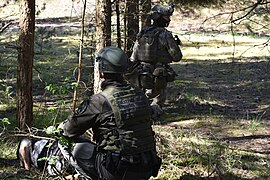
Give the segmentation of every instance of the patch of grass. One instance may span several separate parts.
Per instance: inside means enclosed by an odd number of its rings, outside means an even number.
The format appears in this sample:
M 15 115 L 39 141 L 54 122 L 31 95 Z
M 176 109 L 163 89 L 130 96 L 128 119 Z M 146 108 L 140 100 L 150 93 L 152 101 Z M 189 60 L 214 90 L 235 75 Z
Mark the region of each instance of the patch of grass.
M 231 35 L 227 35 L 221 34 L 215 36 L 211 35 L 207 36 L 207 35 L 202 36 L 202 34 L 188 34 L 187 36 L 183 35 L 183 47 L 181 48 L 184 53 L 184 58 L 187 59 L 203 60 L 214 59 L 224 59 L 229 58 L 233 56 L 236 58 L 241 56 L 248 57 L 254 56 L 255 53 L 257 57 L 258 56 L 264 56 L 268 54 L 267 48 L 263 48 L 263 44 L 267 41 L 267 38 L 257 38 L 242 36 L 237 36 L 233 39 Z M 235 48 L 234 45 L 234 41 L 235 39 Z
M 9 158 L 13 159 L 18 157 L 16 157 L 16 152 L 18 144 L 17 139 L 9 136 L 6 136 L 6 135 L 2 133 L 1 135 L 0 146 L 0 150 L 1 158 Z
M 155 126 L 154 130 L 156 131 L 158 147 L 158 151 L 163 159 L 162 168 L 157 179 L 178 179 L 185 178 L 188 176 L 196 178 L 220 178 L 229 179 L 231 178 L 236 179 L 268 177 L 270 176 L 265 173 L 269 173 L 268 166 L 270 159 L 266 156 L 262 156 L 259 154 L 255 154 L 248 150 L 244 152 L 241 147 L 232 147 L 229 143 L 221 141 L 218 137 L 211 133 L 206 133 L 205 130 L 211 130 L 211 127 L 223 129 L 236 129 L 237 127 L 230 124 L 223 124 L 221 120 L 211 124 L 212 121 L 207 121 L 203 124 L 202 121 L 194 120 L 196 121 L 185 121 L 170 123 L 165 126 Z M 222 123 L 218 127 L 217 123 Z M 219 134 L 227 133 L 225 131 Z M 201 125 L 197 123 L 201 121 Z M 191 125 L 194 123 L 195 126 Z
M 162 167 L 157 178 L 152 179 L 172 180 L 177 179 L 249 179 L 269 179 L 269 142 L 269 124 L 265 120 L 270 118 L 269 107 L 270 102 L 269 89 L 269 50 L 262 45 L 269 39 L 265 37 L 251 36 L 243 36 L 237 33 L 234 37 L 229 33 L 183 33 L 178 30 L 173 33 L 179 34 L 183 44 L 182 49 L 184 56 L 183 60 L 172 64 L 173 67 L 178 74 L 177 79 L 169 88 L 170 101 L 159 125 L 154 125 L 157 142 L 157 151 L 163 159 Z M 47 127 L 58 123 L 65 119 L 70 113 L 69 109 L 73 90 L 67 88 L 65 93 L 59 93 L 75 81 L 77 62 L 77 54 L 79 42 L 78 29 L 60 28 L 54 32 L 49 28 L 37 34 L 38 38 L 34 63 L 34 93 L 35 97 L 34 110 L 34 133 L 45 133 L 40 131 Z M 7 44 L 15 45 L 18 38 L 18 33 L 2 33 L 0 37 L 0 78 L 0 83 L 7 86 L 1 88 L 0 101 L 4 103 L 0 105 L 0 115 L 7 116 L 11 123 L 1 134 L 0 149 L 1 157 L 15 158 L 18 139 L 13 137 L 16 124 L 16 119 L 14 110 L 15 102 L 5 98 L 11 93 L 15 94 L 14 90 L 16 77 L 17 50 L 10 48 L 5 48 Z M 92 85 L 91 68 L 93 61 L 93 37 L 91 33 L 86 37 L 83 61 L 83 80 L 88 87 Z M 0 179 L 39 179 L 39 172 L 24 173 L 8 167 L 1 167 L 0 174 Z M 49 92 L 44 88 L 51 83 L 57 93 Z M 79 96 L 85 98 L 87 88 L 81 87 Z M 51 33 L 44 42 L 40 39 L 43 33 Z M 67 17 L 53 23 L 69 22 Z M 200 18 L 188 16 L 188 25 L 192 19 Z M 1 95 L 6 92 L 5 96 Z

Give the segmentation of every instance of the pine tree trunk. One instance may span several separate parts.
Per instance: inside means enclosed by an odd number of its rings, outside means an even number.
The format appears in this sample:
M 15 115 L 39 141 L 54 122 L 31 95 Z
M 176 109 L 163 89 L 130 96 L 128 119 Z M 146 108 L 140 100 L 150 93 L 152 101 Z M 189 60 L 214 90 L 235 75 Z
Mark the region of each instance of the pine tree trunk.
M 121 30 L 120 23 L 121 25 L 120 20 L 120 9 L 119 2 L 120 4 L 119 0 L 116 0 L 116 17 L 117 15 L 116 20 L 117 26 L 116 24 L 117 28 L 117 44 L 120 49 L 121 47 Z
M 34 39 L 35 17 L 35 0 L 21 0 L 20 9 L 21 10 L 20 15 L 20 31 L 18 54 L 17 80 L 17 95 L 16 93 L 17 101 L 17 126 L 22 130 L 32 126 L 33 116 L 33 108 L 32 85 L 32 72 L 34 52 Z
M 140 0 L 140 4 L 141 20 L 141 27 L 148 26 L 150 26 L 151 22 L 151 19 L 149 17 L 149 13 L 151 10 L 151 0 Z
M 127 12 L 126 16 L 127 24 L 126 23 L 127 29 L 127 37 L 126 52 L 128 56 L 129 58 L 132 52 L 132 48 L 136 39 L 137 34 L 139 31 L 139 19 L 138 14 L 139 0 L 126 0 L 126 4 Z
M 111 44 L 111 13 L 112 15 L 111 8 L 111 1 L 109 0 L 96 0 L 96 53 L 100 51 L 99 50 L 107 46 L 110 46 Z M 94 92 L 97 93 L 100 91 L 99 69 L 97 61 L 95 62 L 94 69 Z

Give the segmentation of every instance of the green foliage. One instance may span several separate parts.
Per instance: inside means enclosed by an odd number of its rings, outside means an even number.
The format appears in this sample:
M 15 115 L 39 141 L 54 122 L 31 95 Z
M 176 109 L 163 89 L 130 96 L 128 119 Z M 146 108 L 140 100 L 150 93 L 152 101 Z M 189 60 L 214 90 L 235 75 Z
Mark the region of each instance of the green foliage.
M 256 115 L 250 115 L 252 116 L 247 115 L 247 117 L 246 121 L 248 122 L 247 127 L 248 131 L 252 132 L 256 132 L 259 128 L 263 126 L 262 119 L 262 118 L 265 113 L 264 111 L 264 113 Z
M 74 140 L 72 138 L 64 137 L 66 136 L 61 136 L 58 138 L 60 143 L 61 144 L 65 146 L 72 146 L 70 145 L 74 144 Z
M 36 27 L 35 38 L 35 45 L 38 49 L 39 47 L 39 53 L 43 54 L 44 49 L 48 49 L 52 47 L 52 42 L 51 38 L 56 34 L 55 29 L 51 30 L 50 30 L 46 27 Z
M 13 96 L 13 91 L 12 86 L 8 85 L 5 83 L 1 83 L 0 86 L 1 87 L 3 88 L 0 88 L 0 103 L 4 104 L 5 103 L 9 104 L 13 99 L 12 94 Z M 2 95 L 2 99 L 1 97 Z
M 2 118 L 4 119 L 0 119 L 3 125 L 10 125 L 11 124 L 8 118 Z
M 55 127 L 56 126 L 50 126 L 45 129 L 43 130 L 47 133 L 45 134 L 51 135 L 55 135 L 60 133 L 58 132 L 62 131 L 60 129 Z
M 211 135 L 207 137 L 197 130 L 180 129 L 175 123 L 174 128 L 169 126 L 165 127 L 156 127 L 155 131 L 157 137 L 158 151 L 163 160 L 162 168 L 157 179 L 181 179 L 188 176 L 188 179 L 196 178 L 201 179 L 202 177 L 218 179 L 220 178 L 229 179 L 241 179 L 247 177 L 240 172 L 246 171 L 249 172 L 248 176 L 253 177 L 262 177 L 267 176 L 269 165 L 266 165 L 269 160 L 266 156 L 262 156 L 248 151 L 232 147 L 231 145 Z
M 7 128 L 7 125 L 8 127 L 11 123 L 9 119 L 5 117 L 6 118 L 2 118 L 2 120 L 0 117 L 0 119 L 2 127 L 0 127 L 0 132 L 1 130 L 0 135 L 0 136 L 5 133 L 5 132 Z
M 57 139 L 58 139 L 61 144 L 64 145 L 69 146 L 74 143 L 74 140 L 72 138 L 66 137 L 61 134 L 62 129 L 58 127 L 52 126 L 50 126 L 45 129 L 43 130 L 47 133 L 45 134 L 52 135 Z
M 47 157 L 39 158 L 38 161 L 47 161 L 49 165 L 55 165 L 57 159 L 58 161 L 59 157 L 60 156 L 51 156 Z
M 56 95 L 66 95 L 71 89 L 72 91 L 75 90 L 77 88 L 77 84 L 78 83 L 74 82 L 70 84 L 59 85 L 53 84 L 51 83 L 46 86 L 45 89 L 45 90 L 49 91 L 52 95 L 58 94 Z

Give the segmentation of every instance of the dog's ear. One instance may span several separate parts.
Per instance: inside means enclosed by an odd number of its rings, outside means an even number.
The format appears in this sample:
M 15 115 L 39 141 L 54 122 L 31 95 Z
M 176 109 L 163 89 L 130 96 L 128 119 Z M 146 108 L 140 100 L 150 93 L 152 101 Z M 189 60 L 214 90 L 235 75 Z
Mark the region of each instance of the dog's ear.
M 18 146 L 17 153 L 17 158 L 19 159 L 20 163 L 21 166 L 27 170 L 30 170 L 31 165 L 31 161 L 30 152 L 32 148 L 32 143 L 30 139 L 27 139 L 25 138 L 21 140 Z

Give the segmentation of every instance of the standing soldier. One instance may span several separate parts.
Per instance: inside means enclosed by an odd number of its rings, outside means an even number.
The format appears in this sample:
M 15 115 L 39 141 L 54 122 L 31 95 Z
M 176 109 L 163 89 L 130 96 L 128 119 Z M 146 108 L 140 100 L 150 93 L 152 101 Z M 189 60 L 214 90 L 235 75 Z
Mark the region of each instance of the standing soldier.
M 182 58 L 182 54 L 179 46 L 181 42 L 177 36 L 173 37 L 172 33 L 166 29 L 170 22 L 170 17 L 173 13 L 174 9 L 174 5 L 165 6 L 157 4 L 153 7 L 151 11 L 150 17 L 153 21 L 152 25 L 148 27 L 144 27 L 137 35 L 137 39 L 133 48 L 133 52 L 131 56 L 132 66 L 129 71 L 129 72 L 125 74 L 125 78 L 131 83 L 137 85 L 144 90 L 148 98 L 153 100 L 152 104 L 157 104 L 162 107 L 166 99 L 166 92 L 167 82 L 171 82 L 174 81 L 176 74 L 174 70 L 168 64 L 172 62 L 179 62 Z

